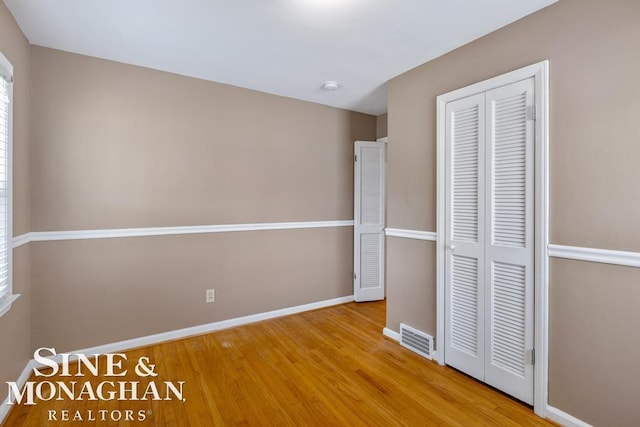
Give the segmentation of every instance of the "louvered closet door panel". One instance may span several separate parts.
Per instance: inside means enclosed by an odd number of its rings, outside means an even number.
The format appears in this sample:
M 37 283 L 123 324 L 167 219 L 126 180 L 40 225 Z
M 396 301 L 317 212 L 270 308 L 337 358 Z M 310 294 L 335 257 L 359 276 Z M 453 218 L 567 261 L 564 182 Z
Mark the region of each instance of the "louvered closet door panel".
M 382 276 L 381 266 L 382 244 L 383 235 L 379 233 L 371 234 L 360 234 L 360 289 L 374 289 L 380 287 Z
M 484 291 L 482 284 L 484 273 L 483 253 L 484 249 L 484 158 L 485 132 L 484 112 L 485 106 L 484 93 L 452 102 L 446 105 L 446 175 L 448 191 L 446 197 L 448 222 L 446 236 L 445 276 L 446 286 L 445 296 L 447 323 L 447 330 L 445 344 L 445 359 L 446 363 L 476 378 L 483 379 L 484 375 Z
M 534 129 L 531 111 L 533 104 L 534 85 L 533 78 L 491 91 L 486 93 L 487 133 L 487 155 L 486 159 L 487 177 L 486 222 L 487 238 L 485 268 L 487 318 L 485 328 L 487 352 L 485 363 L 485 382 L 529 404 L 533 404 L 533 368 L 530 358 L 530 352 L 533 347 L 533 308 L 534 232 L 533 228 L 534 202 Z
M 384 209 L 382 202 L 382 189 L 380 185 L 382 170 L 382 166 L 380 148 L 377 144 L 372 146 L 362 146 L 360 150 L 360 166 L 361 181 L 360 204 L 360 225 L 380 225 Z
M 477 357 L 479 340 L 478 332 L 478 318 L 479 314 L 478 299 L 478 260 L 474 258 L 452 255 L 451 263 L 452 267 L 451 288 L 451 347 L 456 350 L 463 352 L 473 357 Z
M 370 301 L 384 299 L 384 239 L 385 211 L 384 207 L 385 175 L 385 144 L 380 142 L 369 142 L 357 141 L 355 145 L 354 192 L 354 295 L 355 301 Z
M 478 160 L 479 154 L 478 149 L 479 141 L 478 137 L 479 119 L 479 105 L 474 106 L 454 113 L 453 120 L 454 143 L 453 148 L 453 166 L 455 173 L 453 177 L 453 239 L 459 241 L 478 242 Z

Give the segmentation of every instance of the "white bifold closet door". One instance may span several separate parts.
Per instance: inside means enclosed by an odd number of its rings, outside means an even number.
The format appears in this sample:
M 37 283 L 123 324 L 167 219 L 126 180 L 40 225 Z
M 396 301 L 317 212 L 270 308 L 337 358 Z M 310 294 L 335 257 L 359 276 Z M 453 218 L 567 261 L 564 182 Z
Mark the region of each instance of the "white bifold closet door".
M 533 283 L 534 261 L 534 144 L 533 108 L 534 80 L 529 79 L 449 103 L 446 107 L 447 225 L 445 268 L 446 292 L 446 322 L 445 359 L 446 363 L 529 404 L 533 404 L 533 369 L 534 305 Z
M 483 190 L 485 186 L 485 93 L 446 104 L 446 155 L 447 167 L 446 182 L 447 224 L 447 254 L 445 258 L 447 327 L 445 345 L 445 362 L 480 380 L 484 380 L 484 299 L 484 256 L 485 246 L 484 209 L 485 199 Z
M 386 152 L 385 143 L 378 142 L 355 141 L 354 190 L 354 299 L 359 302 L 381 300 L 385 298 L 384 277 L 384 238 L 385 216 L 385 174 Z

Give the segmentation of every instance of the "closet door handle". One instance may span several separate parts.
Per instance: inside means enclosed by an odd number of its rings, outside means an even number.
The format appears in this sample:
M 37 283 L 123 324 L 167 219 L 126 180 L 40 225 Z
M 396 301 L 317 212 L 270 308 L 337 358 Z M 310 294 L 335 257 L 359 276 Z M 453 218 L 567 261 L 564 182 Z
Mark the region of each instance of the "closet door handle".
M 448 248 L 453 254 L 455 251 L 455 245 L 449 245 Z

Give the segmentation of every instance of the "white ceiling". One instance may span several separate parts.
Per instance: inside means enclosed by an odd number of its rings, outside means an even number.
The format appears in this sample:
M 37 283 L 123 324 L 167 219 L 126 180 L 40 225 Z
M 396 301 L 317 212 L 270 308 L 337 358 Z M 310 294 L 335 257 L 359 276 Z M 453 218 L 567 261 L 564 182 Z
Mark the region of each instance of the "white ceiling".
M 387 111 L 385 82 L 397 75 L 555 2 L 554 0 L 178 0 L 4 0 L 28 39 L 33 44 L 151 68 L 376 115 Z M 340 89 L 334 92 L 322 91 L 321 84 L 328 80 L 339 81 Z

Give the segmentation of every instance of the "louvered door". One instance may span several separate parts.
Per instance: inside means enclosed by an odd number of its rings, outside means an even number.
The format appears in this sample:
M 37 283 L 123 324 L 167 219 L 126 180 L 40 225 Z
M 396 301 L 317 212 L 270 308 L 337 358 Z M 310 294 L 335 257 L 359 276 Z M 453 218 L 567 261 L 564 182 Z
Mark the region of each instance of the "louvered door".
M 382 300 L 385 296 L 384 281 L 384 237 L 385 215 L 385 143 L 357 141 L 355 145 L 354 190 L 354 299 L 359 302 L 366 301 Z
M 530 117 L 533 105 L 534 81 L 530 79 L 448 103 L 446 107 L 446 196 L 445 315 L 446 321 L 445 362 L 458 369 L 528 403 L 533 403 L 533 371 L 531 356 L 533 345 L 533 284 L 534 250 L 533 218 L 534 182 L 533 123 Z
M 530 359 L 534 335 L 533 325 L 534 307 L 533 281 L 534 263 L 534 181 L 533 124 L 532 115 L 534 80 L 529 79 L 486 92 L 486 107 L 487 119 L 490 124 L 487 129 L 487 183 L 486 200 L 487 212 L 486 219 L 487 241 L 485 257 L 485 276 L 487 317 L 485 329 L 487 348 L 485 363 L 485 382 L 529 404 L 533 404 L 533 366 Z
M 447 187 L 453 189 L 447 193 L 446 199 L 449 222 L 446 240 L 447 251 L 446 258 L 446 279 L 448 290 L 446 297 L 446 306 L 448 322 L 446 337 L 446 362 L 468 374 L 480 379 L 484 377 L 484 297 L 482 283 L 484 275 L 484 195 L 481 191 L 484 187 L 485 103 L 483 94 L 447 103 L 447 118 L 446 129 L 448 145 L 446 154 L 447 168 Z

